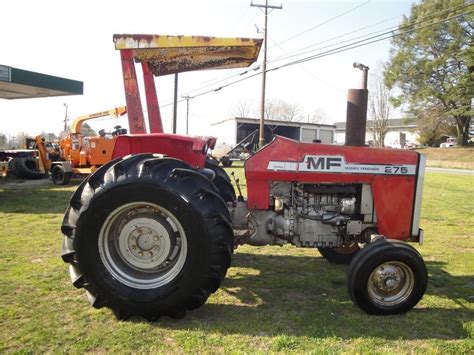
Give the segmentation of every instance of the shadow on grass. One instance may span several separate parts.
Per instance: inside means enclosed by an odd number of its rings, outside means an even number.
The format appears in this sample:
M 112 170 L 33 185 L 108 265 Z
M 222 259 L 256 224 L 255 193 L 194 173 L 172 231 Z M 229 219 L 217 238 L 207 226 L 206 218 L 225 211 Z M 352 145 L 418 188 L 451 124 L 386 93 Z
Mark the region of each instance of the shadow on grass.
M 66 186 L 57 186 L 48 181 L 41 185 L 37 186 L 22 186 L 8 187 L 0 186 L 0 209 L 0 213 L 38 214 L 49 214 L 62 213 L 66 210 L 69 201 L 76 187 L 80 184 L 81 180 L 74 179 L 69 187 L 73 185 L 73 189 Z
M 416 308 L 404 315 L 390 316 L 371 316 L 364 313 L 352 304 L 346 289 L 346 267 L 332 265 L 320 257 L 264 255 L 236 253 L 233 264 L 240 269 L 231 270 L 231 275 L 223 282 L 220 292 L 205 305 L 196 311 L 190 312 L 183 320 L 177 321 L 164 318 L 155 325 L 176 329 L 191 329 L 227 334 L 238 334 L 254 336 L 265 336 L 292 335 L 316 338 L 335 337 L 346 339 L 369 337 L 388 339 L 457 339 L 470 337 L 465 322 L 474 321 L 474 312 L 461 304 L 460 299 L 467 299 L 472 294 L 473 276 L 452 276 L 443 269 L 443 263 L 435 262 L 426 262 L 431 278 L 426 295 L 441 297 L 454 301 L 457 305 L 444 308 L 430 306 L 430 301 L 422 302 Z M 467 285 L 460 289 L 458 285 Z M 139 322 L 144 320 L 134 319 Z

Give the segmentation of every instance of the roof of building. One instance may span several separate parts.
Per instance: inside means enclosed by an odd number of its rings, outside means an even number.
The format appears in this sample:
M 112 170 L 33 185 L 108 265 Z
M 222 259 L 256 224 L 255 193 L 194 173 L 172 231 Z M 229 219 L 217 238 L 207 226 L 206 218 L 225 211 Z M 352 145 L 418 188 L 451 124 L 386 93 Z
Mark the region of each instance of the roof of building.
M 15 68 L 3 65 L 0 65 L 0 98 L 9 99 L 19 99 L 58 96 L 75 95 L 83 95 L 83 82 L 63 78 L 29 71 Z
M 337 126 L 330 124 L 311 123 L 300 121 L 289 121 L 273 120 L 265 119 L 265 124 L 268 125 L 276 125 L 280 126 L 299 127 L 305 126 L 320 127 L 326 127 L 334 129 Z M 235 117 L 230 120 L 235 120 L 236 122 L 241 123 L 259 124 L 259 119 L 253 118 L 249 118 Z
M 389 119 L 388 122 L 389 128 L 413 128 L 417 127 L 417 123 L 415 119 L 403 118 L 398 118 L 396 119 Z M 345 131 L 346 127 L 346 122 L 344 121 L 342 122 L 337 122 L 333 124 L 336 126 L 336 131 L 341 131 L 341 132 Z M 373 120 L 368 119 L 367 122 L 367 128 L 371 128 L 373 124 Z

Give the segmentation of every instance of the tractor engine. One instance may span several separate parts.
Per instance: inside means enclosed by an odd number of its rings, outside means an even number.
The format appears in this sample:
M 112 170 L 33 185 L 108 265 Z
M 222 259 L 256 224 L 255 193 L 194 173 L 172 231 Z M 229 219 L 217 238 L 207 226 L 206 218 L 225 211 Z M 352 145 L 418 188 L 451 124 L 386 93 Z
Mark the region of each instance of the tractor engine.
M 338 247 L 355 240 L 355 237 L 361 235 L 363 225 L 360 210 L 361 189 L 356 185 L 337 185 L 288 182 L 277 182 L 270 183 L 270 209 L 266 211 L 248 210 L 245 203 L 241 202 L 231 211 L 238 244 L 244 244 L 258 245 L 290 243 L 302 247 Z M 365 228 L 369 227 L 366 223 Z

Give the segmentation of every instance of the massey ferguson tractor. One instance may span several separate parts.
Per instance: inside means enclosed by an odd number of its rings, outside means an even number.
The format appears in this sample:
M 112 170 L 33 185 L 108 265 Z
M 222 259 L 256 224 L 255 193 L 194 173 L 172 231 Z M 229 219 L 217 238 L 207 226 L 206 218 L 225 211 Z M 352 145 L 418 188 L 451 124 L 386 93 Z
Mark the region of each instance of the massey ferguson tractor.
M 290 244 L 303 248 L 317 248 L 328 261 L 348 264 L 348 291 L 353 302 L 367 313 L 383 315 L 407 312 L 419 302 L 427 287 L 427 272 L 422 256 L 406 242 L 422 242 L 423 234 L 419 224 L 425 162 L 423 156 L 413 151 L 304 143 L 277 137 L 245 162 L 248 197 L 236 196 L 228 175 L 206 155 L 215 145 L 216 139 L 163 133 L 153 76 L 209 68 L 233 68 L 247 66 L 257 59 L 262 40 L 199 37 L 136 35 L 114 35 L 115 48 L 120 51 L 131 134 L 117 136 L 112 159 L 84 180 L 71 198 L 61 229 L 63 234 L 62 259 L 68 263 L 73 286 L 84 289 L 93 308 L 109 307 L 120 320 L 137 315 L 154 322 L 159 316 L 183 317 L 187 311 L 200 307 L 218 289 L 230 266 L 233 250 L 243 243 L 257 246 Z M 134 62 L 142 64 L 150 132 L 146 134 Z

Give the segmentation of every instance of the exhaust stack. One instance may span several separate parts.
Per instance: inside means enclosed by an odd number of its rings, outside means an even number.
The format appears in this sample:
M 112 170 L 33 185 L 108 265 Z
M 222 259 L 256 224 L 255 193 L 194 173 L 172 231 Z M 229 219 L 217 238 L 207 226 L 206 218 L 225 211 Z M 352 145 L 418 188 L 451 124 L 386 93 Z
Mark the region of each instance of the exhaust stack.
M 347 104 L 346 125 L 345 145 L 354 146 L 365 146 L 365 140 L 367 117 L 367 109 L 368 99 L 367 80 L 369 67 L 359 63 L 354 63 L 353 67 L 362 70 L 362 89 L 349 89 L 348 92 Z

